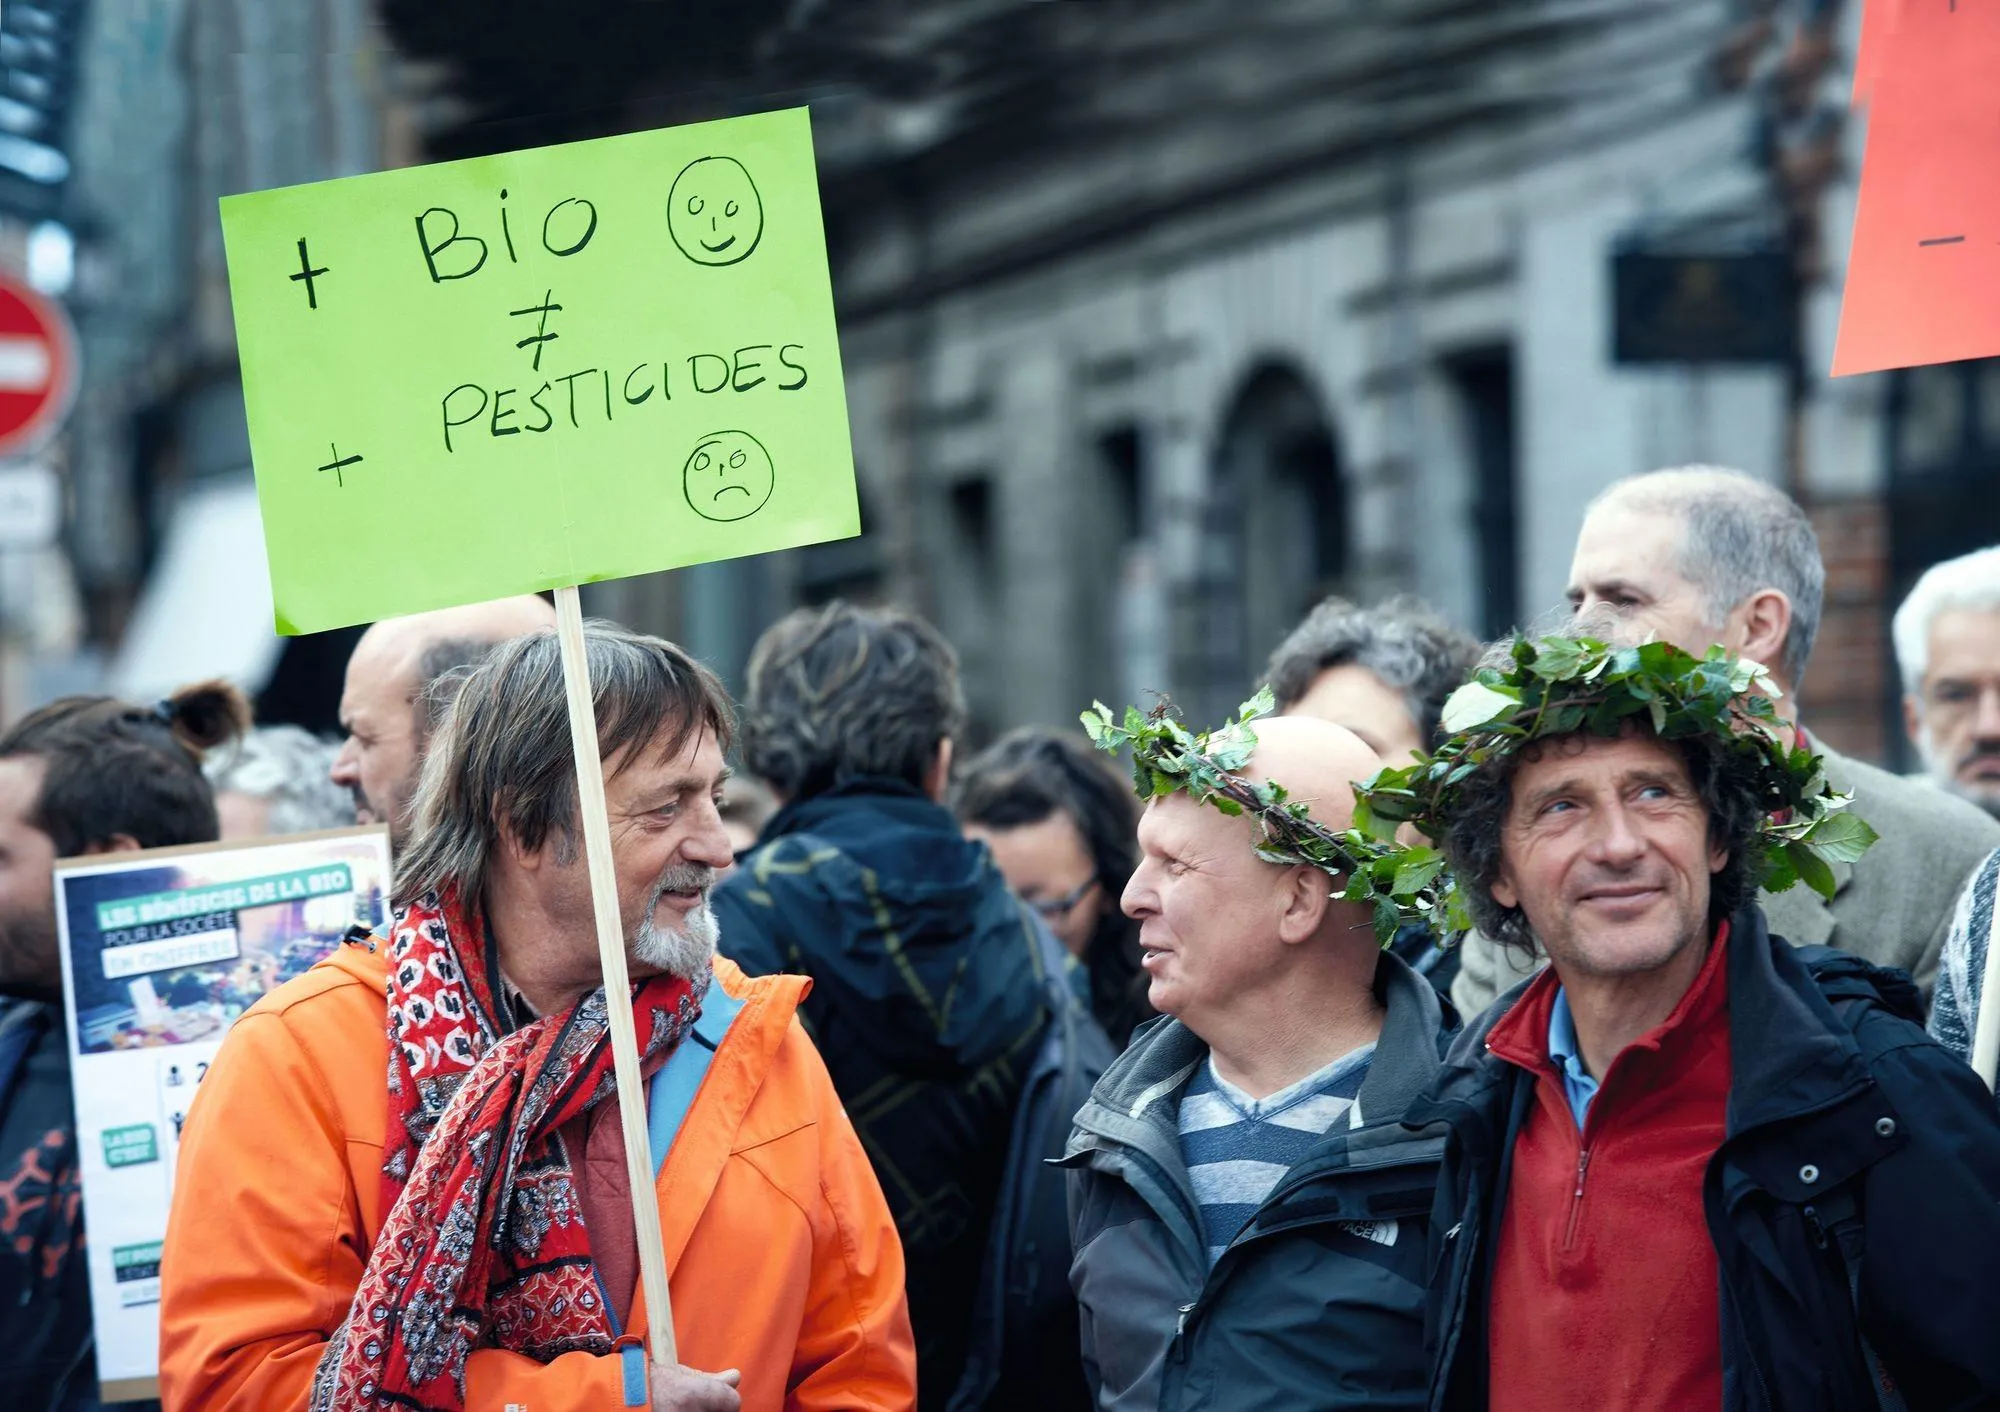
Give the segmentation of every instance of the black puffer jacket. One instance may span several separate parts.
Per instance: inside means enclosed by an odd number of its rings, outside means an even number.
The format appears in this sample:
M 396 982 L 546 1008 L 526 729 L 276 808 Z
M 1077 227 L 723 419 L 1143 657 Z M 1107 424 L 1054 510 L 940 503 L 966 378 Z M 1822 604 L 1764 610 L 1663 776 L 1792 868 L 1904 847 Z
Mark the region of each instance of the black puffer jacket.
M 1726 959 L 1732 1072 L 1724 1142 L 1706 1168 L 1706 1222 L 1720 1264 L 1724 1412 L 1889 1412 L 2000 1407 L 2000 1117 L 1979 1079 L 1923 1033 L 1921 1001 L 1907 976 L 1822 947 L 1793 948 L 1772 935 L 1754 904 L 1733 917 Z M 1446 1124 L 1451 1136 L 1431 1222 L 1433 1262 L 1426 1330 L 1434 1361 L 1430 1406 L 1438 1411 L 1487 1407 L 1486 1309 L 1495 1232 L 1505 1200 L 1514 1144 L 1532 1100 L 1536 1076 L 1486 1051 L 1485 1036 L 1525 989 L 1525 983 L 1497 1001 L 1453 1046 L 1437 1088 L 1406 1115 L 1424 1133 Z M 1872 1356 L 1895 1383 L 1895 1395 L 1879 1398 L 1869 1369 Z
M 1208 1047 L 1176 1019 L 1160 1019 L 1140 1031 L 1079 1113 L 1063 1164 L 1071 1169 L 1072 1280 L 1082 1307 L 1085 1362 L 1100 1409 L 1142 1412 L 1308 1412 L 1317 1408 L 1419 1408 L 1425 1391 L 1422 1322 L 1426 1214 L 1432 1202 L 1443 1134 L 1412 1134 L 1397 1120 L 1438 1073 L 1452 1020 L 1433 988 L 1398 958 L 1382 955 L 1375 986 L 1388 1011 L 1359 1099 L 1365 1126 L 1329 1132 L 1289 1171 L 1211 1271 L 1179 1140 L 1177 1101 Z
M 920 1409 L 941 1412 L 951 1402 L 975 1346 L 987 1342 L 975 1326 L 990 1236 L 1014 1145 L 1016 1112 L 1055 1010 L 1045 949 L 1032 913 L 1011 894 L 984 846 L 965 840 L 951 814 L 910 786 L 889 779 L 859 779 L 786 806 L 713 895 L 722 952 L 753 974 L 791 972 L 811 976 L 814 988 L 799 1009 L 880 1180 L 903 1243 L 911 1317 L 917 1345 Z

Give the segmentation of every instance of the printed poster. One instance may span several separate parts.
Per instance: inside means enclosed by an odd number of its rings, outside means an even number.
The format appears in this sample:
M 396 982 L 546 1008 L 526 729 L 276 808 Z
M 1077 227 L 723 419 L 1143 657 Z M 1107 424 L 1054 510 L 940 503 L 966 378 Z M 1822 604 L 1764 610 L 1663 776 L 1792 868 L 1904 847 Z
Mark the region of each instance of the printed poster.
M 338 946 L 349 927 L 386 925 L 390 877 L 388 832 L 376 826 L 264 840 L 91 856 L 59 861 L 55 878 L 97 1363 L 105 1401 L 133 1400 L 157 1395 L 160 1260 L 181 1128 L 190 1104 L 230 1025 L 269 991 L 304 972 Z

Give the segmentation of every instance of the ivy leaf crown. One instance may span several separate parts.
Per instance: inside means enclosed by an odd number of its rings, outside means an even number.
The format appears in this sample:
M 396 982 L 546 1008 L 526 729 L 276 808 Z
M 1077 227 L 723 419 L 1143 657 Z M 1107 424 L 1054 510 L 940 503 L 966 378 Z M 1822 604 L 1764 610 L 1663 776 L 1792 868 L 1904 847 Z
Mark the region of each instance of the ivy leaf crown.
M 1761 887 L 1780 892 L 1802 881 L 1829 900 L 1837 885 L 1831 865 L 1856 861 L 1878 838 L 1873 828 L 1848 810 L 1853 795 L 1832 788 L 1818 754 L 1788 741 L 1791 735 L 1772 703 L 1781 693 L 1761 665 L 1714 646 L 1700 659 L 1664 641 L 1620 648 L 1589 638 L 1516 639 L 1506 668 L 1484 667 L 1446 701 L 1442 720 L 1449 737 L 1436 753 L 1408 767 L 1382 770 L 1358 790 L 1357 828 L 1374 835 L 1408 822 L 1434 841 L 1443 840 L 1461 804 L 1464 783 L 1481 767 L 1538 739 L 1585 732 L 1607 737 L 1642 719 L 1662 741 L 1709 735 L 1721 737 L 1754 783 L 1765 818 L 1758 836 Z
M 1189 731 L 1165 697 L 1145 714 L 1131 706 L 1120 720 L 1100 701 L 1080 717 L 1095 746 L 1110 753 L 1129 749 L 1137 794 L 1143 801 L 1182 792 L 1226 815 L 1253 819 L 1260 831 L 1256 855 L 1277 865 L 1312 865 L 1339 883 L 1335 896 L 1369 907 L 1376 938 L 1385 946 L 1405 923 L 1426 923 L 1440 936 L 1466 929 L 1467 919 L 1441 852 L 1430 845 L 1405 846 L 1393 841 L 1394 823 L 1375 833 L 1356 827 L 1337 831 L 1311 818 L 1307 803 L 1290 799 L 1280 782 L 1250 780 L 1241 774 L 1257 744 L 1253 722 L 1275 711 L 1274 695 L 1268 686 L 1241 707 L 1234 720 L 1204 734 Z

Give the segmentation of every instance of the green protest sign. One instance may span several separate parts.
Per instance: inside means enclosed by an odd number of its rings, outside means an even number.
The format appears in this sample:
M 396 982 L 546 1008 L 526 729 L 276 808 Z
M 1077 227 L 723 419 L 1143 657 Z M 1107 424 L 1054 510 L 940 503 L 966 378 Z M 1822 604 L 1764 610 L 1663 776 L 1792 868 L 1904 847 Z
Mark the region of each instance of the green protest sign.
M 859 527 L 842 378 L 807 112 L 797 109 L 227 197 L 221 206 L 251 441 L 279 633 L 301 633 L 509 594 L 614 578 L 855 535 Z

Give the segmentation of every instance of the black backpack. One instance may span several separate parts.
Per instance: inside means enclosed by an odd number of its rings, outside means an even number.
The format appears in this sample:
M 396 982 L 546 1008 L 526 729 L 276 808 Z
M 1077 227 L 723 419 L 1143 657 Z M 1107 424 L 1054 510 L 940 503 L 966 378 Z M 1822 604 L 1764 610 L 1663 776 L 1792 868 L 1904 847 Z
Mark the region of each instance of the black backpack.
M 1087 1412 L 1091 1404 L 1081 1356 L 1079 1311 L 1069 1279 L 1071 1256 L 1066 1173 L 1049 1163 L 1063 1154 L 1074 1117 L 1116 1055 L 1110 1041 L 1065 978 L 1070 959 L 1042 922 L 1024 909 L 1044 963 L 1044 982 L 1051 1017 L 1038 1045 L 1016 1106 L 1005 1169 L 985 1253 L 964 1370 L 946 1412 L 1027 1409 L 1037 1412 Z

